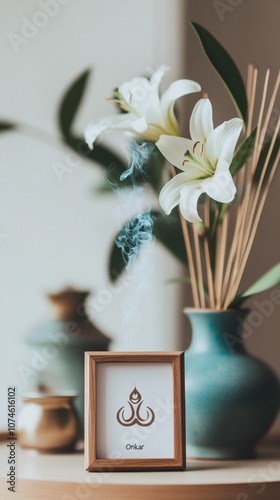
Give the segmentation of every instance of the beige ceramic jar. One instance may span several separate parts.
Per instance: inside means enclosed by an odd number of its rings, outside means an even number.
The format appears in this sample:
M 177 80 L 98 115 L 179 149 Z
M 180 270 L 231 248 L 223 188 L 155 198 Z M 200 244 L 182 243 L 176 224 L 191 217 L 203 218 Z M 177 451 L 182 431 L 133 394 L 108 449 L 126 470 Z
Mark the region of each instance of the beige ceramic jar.
M 31 393 L 25 397 L 23 406 L 19 416 L 18 426 L 19 442 L 22 447 L 26 448 L 30 448 L 46 452 L 67 449 L 72 449 L 76 442 L 78 433 L 78 421 L 76 411 L 73 402 L 76 396 L 72 393 L 49 394 Z

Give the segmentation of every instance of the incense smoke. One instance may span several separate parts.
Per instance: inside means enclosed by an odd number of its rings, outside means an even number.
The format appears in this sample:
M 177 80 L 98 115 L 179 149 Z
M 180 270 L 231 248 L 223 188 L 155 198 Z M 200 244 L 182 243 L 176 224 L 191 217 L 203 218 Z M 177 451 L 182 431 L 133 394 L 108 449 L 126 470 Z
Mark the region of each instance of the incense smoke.
M 139 180 L 143 182 L 148 180 L 148 176 L 145 167 L 146 162 L 148 161 L 155 147 L 154 143 L 146 142 L 141 142 L 141 143 L 133 141 L 131 145 L 131 152 L 132 160 L 131 165 L 120 177 L 121 181 L 125 180 L 129 177 L 131 177 L 132 183 L 134 188 L 141 188 Z
M 116 213 L 119 220 L 124 219 L 129 220 L 120 232 L 115 242 L 118 248 L 120 248 L 126 267 L 129 271 L 131 279 L 130 285 L 132 289 L 128 297 L 123 303 L 123 316 L 122 325 L 127 348 L 130 342 L 133 348 L 133 339 L 132 334 L 136 335 L 137 331 L 140 326 L 140 311 L 139 306 L 143 299 L 143 291 L 149 289 L 150 263 L 149 255 L 154 241 L 153 230 L 154 223 L 150 209 L 150 204 L 146 198 L 146 194 L 140 183 L 148 180 L 145 168 L 145 164 L 148 160 L 155 145 L 150 143 L 140 143 L 133 142 L 131 151 L 132 161 L 130 168 L 122 174 L 121 180 L 126 180 L 129 176 L 132 182 L 133 189 L 126 188 L 119 190 L 118 194 L 122 200 Z M 135 257 L 137 257 L 137 265 L 131 265 L 134 264 Z
M 150 211 L 138 215 L 131 221 L 127 223 L 120 233 L 116 240 L 116 245 L 121 249 L 123 258 L 126 264 L 126 268 L 130 267 L 134 257 L 138 255 L 144 244 L 153 241 L 153 236 L 152 232 L 153 228 L 153 220 Z
M 139 183 L 140 177 L 142 181 L 147 180 L 147 174 L 145 170 L 145 164 L 149 158 L 155 144 L 147 143 L 143 143 L 139 144 L 133 141 L 132 146 L 132 162 L 130 167 L 121 175 L 120 180 L 124 180 L 130 177 L 133 185 L 133 200 L 129 195 L 129 201 L 131 205 L 129 212 L 131 209 L 138 212 L 124 227 L 121 231 L 116 240 L 117 247 L 121 249 L 122 255 L 127 268 L 130 267 L 134 257 L 138 255 L 144 244 L 154 241 L 153 230 L 153 219 L 150 210 L 143 211 L 143 201 L 139 195 L 144 189 Z

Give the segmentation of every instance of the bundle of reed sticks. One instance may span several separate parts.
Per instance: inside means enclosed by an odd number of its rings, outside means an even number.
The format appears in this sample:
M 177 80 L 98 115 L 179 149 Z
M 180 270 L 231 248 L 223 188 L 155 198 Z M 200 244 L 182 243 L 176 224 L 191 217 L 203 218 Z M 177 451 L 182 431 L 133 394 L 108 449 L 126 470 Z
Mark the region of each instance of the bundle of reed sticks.
M 280 71 L 273 85 L 270 81 L 270 68 L 264 74 L 260 103 L 256 105 L 256 92 L 258 88 L 259 73 L 258 68 L 250 64 L 248 67 L 247 84 L 248 112 L 248 122 L 245 137 L 249 137 L 253 130 L 253 122 L 256 118 L 255 140 L 251 156 L 236 176 L 237 195 L 234 202 L 225 206 L 214 202 L 207 197 L 203 205 L 204 217 L 204 223 L 190 224 L 180 215 L 189 268 L 189 274 L 193 298 L 194 308 L 207 308 L 215 310 L 224 310 L 229 309 L 239 291 L 241 281 L 254 241 L 266 199 L 280 159 L 280 153 L 278 145 L 280 120 L 279 116 L 275 127 L 272 131 L 270 124 L 279 90 L 280 76 Z M 269 86 L 273 88 L 268 96 L 268 90 Z

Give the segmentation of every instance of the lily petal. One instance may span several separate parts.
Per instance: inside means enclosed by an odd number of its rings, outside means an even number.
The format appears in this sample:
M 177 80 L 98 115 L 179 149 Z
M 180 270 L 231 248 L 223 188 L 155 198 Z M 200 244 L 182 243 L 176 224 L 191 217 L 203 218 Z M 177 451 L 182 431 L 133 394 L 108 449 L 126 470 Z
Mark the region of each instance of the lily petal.
M 94 121 L 89 123 L 86 128 L 84 133 L 85 139 L 86 142 L 91 149 L 93 149 L 93 144 L 102 131 L 103 131 L 107 129 L 114 128 L 116 124 L 119 120 L 120 119 L 120 115 L 113 115 L 98 121 Z
M 243 125 L 243 121 L 238 118 L 233 118 L 232 120 L 226 121 L 217 127 L 208 137 L 205 146 L 205 152 L 211 163 L 215 164 L 219 158 L 223 158 L 229 165 L 232 160 L 235 147 Z
M 145 118 L 144 116 L 140 118 L 132 121 L 131 122 L 131 129 L 136 133 L 142 134 L 144 132 L 148 129 L 148 126 Z
M 236 193 L 236 187 L 233 181 L 233 179 L 229 171 L 229 165 L 224 159 L 220 159 L 217 166 L 214 176 L 203 180 L 201 183 L 204 191 L 212 198 L 217 201 L 221 203 L 228 203 L 232 201 Z
M 157 70 L 151 75 L 150 82 L 151 84 L 156 86 L 157 90 L 158 90 L 163 77 L 169 70 L 170 69 L 169 66 L 165 65 L 161 65 L 158 70 Z
M 201 186 L 200 182 L 193 182 L 184 185 L 181 190 L 180 203 L 180 209 L 182 214 L 185 219 L 192 223 L 201 222 L 202 220 L 198 213 L 197 206 L 199 197 L 203 194 L 204 190 Z
M 119 93 L 124 100 L 127 104 L 130 111 L 134 113 L 140 117 L 144 114 L 146 109 L 150 106 L 156 106 L 160 107 L 160 103 L 158 89 L 158 84 L 152 83 L 146 78 L 142 77 L 134 77 L 131 81 L 125 82 L 118 88 Z
M 126 131 L 132 130 L 131 127 L 131 122 L 135 121 L 135 117 L 129 113 L 121 115 L 112 115 L 99 121 L 94 121 L 89 123 L 86 128 L 84 134 L 86 143 L 87 143 L 90 149 L 93 149 L 93 145 L 95 141 L 100 134 L 101 133 L 106 130 L 118 129 Z
M 161 98 L 161 108 L 163 117 L 165 117 L 166 125 L 170 125 L 174 132 L 179 133 L 178 124 L 177 120 L 174 113 L 174 105 L 176 100 L 181 97 L 188 94 L 200 91 L 201 89 L 200 85 L 195 81 L 184 79 L 174 81 L 169 87 L 163 94 Z
M 159 202 L 162 208 L 168 216 L 172 210 L 175 206 L 179 204 L 180 200 L 180 195 L 181 191 L 184 187 L 184 185 L 190 181 L 189 175 L 184 172 L 177 175 L 170 180 L 162 189 L 159 196 Z
M 166 135 L 161 135 L 159 139 L 156 143 L 156 145 L 166 159 L 173 165 L 174 165 L 181 170 L 185 171 L 185 168 L 183 167 L 183 163 L 186 158 L 184 157 L 184 153 L 187 150 L 191 150 L 193 146 L 193 142 L 190 140 L 185 138 Z
M 190 133 L 191 137 L 194 142 L 198 141 L 204 143 L 209 135 L 214 130 L 213 123 L 213 117 L 212 106 L 210 100 L 203 98 L 198 101 L 195 106 L 192 113 L 190 120 Z
M 162 127 L 162 132 L 166 134 L 166 131 L 164 127 L 165 126 L 160 107 L 158 106 L 152 106 L 145 110 L 145 116 L 146 122 L 150 125 L 154 125 L 158 127 L 158 128 Z

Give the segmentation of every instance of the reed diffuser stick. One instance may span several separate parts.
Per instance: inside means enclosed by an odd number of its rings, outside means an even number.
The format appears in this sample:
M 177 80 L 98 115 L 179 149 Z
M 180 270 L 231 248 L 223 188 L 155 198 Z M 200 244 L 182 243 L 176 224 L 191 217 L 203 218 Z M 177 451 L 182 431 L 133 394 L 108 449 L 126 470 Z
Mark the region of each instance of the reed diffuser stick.
M 205 308 L 204 284 L 203 279 L 202 261 L 200 248 L 199 233 L 199 224 L 194 224 L 192 225 L 193 231 L 194 249 L 195 253 L 197 269 L 198 283 L 198 288 L 200 300 L 201 308 Z
M 200 307 L 200 303 L 197 283 L 197 279 L 192 249 L 187 223 L 187 222 L 182 215 L 179 208 L 179 214 L 185 246 L 188 263 L 190 278 L 191 287 L 193 300 L 194 304 L 194 307 L 198 308 Z M 173 165 L 171 165 L 171 172 L 173 177 L 176 175 L 176 171 Z
M 205 262 L 207 279 L 207 283 L 209 300 L 209 304 L 211 309 L 215 309 L 215 302 L 214 285 L 212 269 L 211 263 L 210 248 L 209 238 L 210 220 L 210 201 L 208 196 L 205 201 L 204 210 L 204 220 L 205 232 L 203 240 L 204 250 Z

